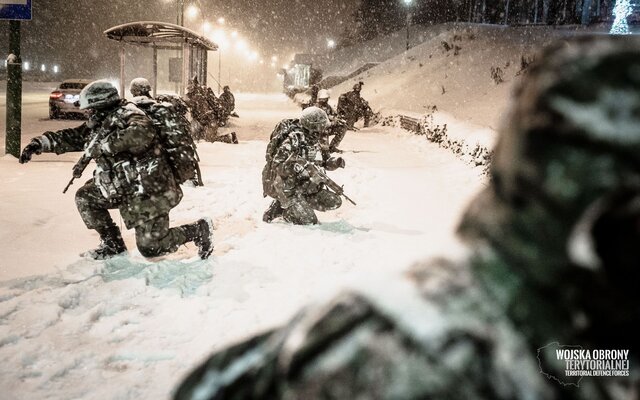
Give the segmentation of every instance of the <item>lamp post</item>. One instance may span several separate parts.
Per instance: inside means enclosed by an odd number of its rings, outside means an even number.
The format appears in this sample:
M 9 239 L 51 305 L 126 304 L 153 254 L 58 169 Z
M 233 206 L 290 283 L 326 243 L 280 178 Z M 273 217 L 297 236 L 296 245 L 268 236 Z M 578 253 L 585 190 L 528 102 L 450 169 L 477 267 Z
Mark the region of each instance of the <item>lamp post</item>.
M 221 92 L 221 48 L 219 44 L 218 47 L 218 55 L 219 53 L 218 62 L 218 96 L 220 96 Z
M 410 7 L 412 6 L 413 0 L 403 0 L 404 3 L 407 8 L 406 21 L 406 50 L 408 51 L 410 46 L 409 45 L 409 28 L 411 20 L 411 9 Z
M 177 3 L 177 17 L 176 24 L 180 26 L 184 26 L 184 0 L 178 0 Z

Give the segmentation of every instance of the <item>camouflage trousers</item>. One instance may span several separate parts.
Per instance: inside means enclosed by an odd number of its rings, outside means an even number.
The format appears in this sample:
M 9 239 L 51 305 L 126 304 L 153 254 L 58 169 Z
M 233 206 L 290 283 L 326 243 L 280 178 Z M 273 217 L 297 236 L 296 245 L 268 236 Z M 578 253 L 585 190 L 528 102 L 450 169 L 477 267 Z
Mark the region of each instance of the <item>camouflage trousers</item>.
M 300 193 L 285 199 L 279 200 L 283 209 L 283 217 L 285 221 L 299 225 L 304 225 L 317 224 L 318 220 L 315 211 L 327 211 L 336 209 L 340 207 L 342 203 L 341 197 L 326 189 L 323 189 L 318 192 L 311 194 L 304 194 Z
M 141 221 L 135 228 L 137 248 L 144 257 L 153 257 L 174 252 L 183 244 L 189 240 L 181 227 L 170 228 L 169 214 L 165 213 L 150 219 Z M 113 209 L 118 209 L 125 206 L 125 202 L 121 200 L 106 200 L 92 180 L 76 191 L 75 201 L 81 217 L 87 228 L 101 232 L 116 226 L 108 210 Z
M 348 127 L 353 128 L 355 124 L 360 118 L 364 119 L 363 127 L 368 127 L 374 114 L 370 110 L 366 110 L 361 112 L 356 112 L 345 114 L 343 118 L 344 118 Z
M 338 125 L 340 126 L 334 126 L 329 129 L 328 136 L 334 135 L 329 145 L 329 149 L 332 150 L 337 149 L 341 142 L 344 138 L 346 134 L 347 130 L 347 126 Z

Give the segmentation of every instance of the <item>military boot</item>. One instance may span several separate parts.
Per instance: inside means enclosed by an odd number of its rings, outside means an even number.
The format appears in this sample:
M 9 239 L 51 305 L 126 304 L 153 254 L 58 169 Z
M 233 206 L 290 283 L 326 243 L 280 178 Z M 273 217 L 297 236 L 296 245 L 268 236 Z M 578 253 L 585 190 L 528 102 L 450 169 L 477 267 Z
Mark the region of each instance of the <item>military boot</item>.
M 122 238 L 120 230 L 116 225 L 111 227 L 96 229 L 100 235 L 101 241 L 100 245 L 96 249 L 90 250 L 82 254 L 82 256 L 90 257 L 97 260 L 103 260 L 111 258 L 127 251 L 126 246 Z
M 187 241 L 193 241 L 199 249 L 198 254 L 201 259 L 207 259 L 212 253 L 214 249 L 213 240 L 213 224 L 210 218 L 204 218 L 206 219 L 201 219 L 194 223 L 181 226 L 187 238 Z
M 279 201 L 278 200 L 274 200 L 270 205 L 268 209 L 264 212 L 263 217 L 263 221 L 269 223 L 276 218 L 282 216 L 284 211 Z

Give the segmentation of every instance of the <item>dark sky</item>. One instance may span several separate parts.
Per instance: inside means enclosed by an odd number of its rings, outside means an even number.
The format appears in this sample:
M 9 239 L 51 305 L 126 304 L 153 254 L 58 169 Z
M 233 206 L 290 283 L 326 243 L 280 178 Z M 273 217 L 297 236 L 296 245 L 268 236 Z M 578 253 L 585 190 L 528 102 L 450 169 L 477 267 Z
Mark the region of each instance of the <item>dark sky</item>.
M 56 63 L 65 71 L 103 75 L 117 73 L 117 45 L 103 36 L 102 32 L 115 25 L 140 20 L 157 20 L 175 23 L 177 11 L 176 0 L 33 0 L 33 20 L 22 23 L 22 60 L 29 59 L 33 64 Z M 336 38 L 342 30 L 345 23 L 349 23 L 358 0 L 347 1 L 331 0 L 234 0 L 230 1 L 210 0 L 185 0 L 185 4 L 200 2 L 208 20 L 216 21 L 218 17 L 225 17 L 227 30 L 235 29 L 246 39 L 250 47 L 260 53 L 265 59 L 275 55 L 286 62 L 293 52 L 302 52 L 325 47 L 327 37 Z M 8 22 L 0 20 L 0 42 L 5 54 L 8 47 Z M 201 18 L 191 21 L 186 20 L 185 24 L 193 29 L 198 30 Z

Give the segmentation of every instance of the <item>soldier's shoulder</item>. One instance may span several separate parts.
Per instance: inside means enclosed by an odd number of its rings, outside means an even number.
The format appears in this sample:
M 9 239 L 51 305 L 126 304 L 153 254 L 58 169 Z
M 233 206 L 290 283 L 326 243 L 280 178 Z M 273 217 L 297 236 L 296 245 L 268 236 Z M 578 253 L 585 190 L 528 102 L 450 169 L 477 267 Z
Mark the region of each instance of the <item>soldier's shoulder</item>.
M 400 277 L 378 276 L 377 280 L 340 293 L 329 300 L 306 308 L 285 326 L 264 336 L 231 348 L 210 358 L 208 375 L 228 376 L 233 371 L 237 379 L 218 389 L 230 394 L 236 384 L 249 376 L 264 383 L 263 389 L 280 392 L 275 398 L 305 394 L 307 398 L 321 397 L 322 393 L 341 393 L 341 398 L 352 398 L 375 393 L 377 398 L 421 398 L 432 396 L 465 397 L 464 394 L 480 395 L 498 380 L 504 395 L 495 398 L 521 398 L 522 393 L 542 393 L 545 384 L 539 376 L 532 358 L 526 356 L 526 347 L 517 334 L 499 314 L 491 312 L 491 308 L 476 304 L 485 300 L 474 289 L 468 273 L 468 265 L 442 260 L 419 264 Z M 499 357 L 505 354 L 523 354 L 512 366 Z
M 146 113 L 138 106 L 132 102 L 123 102 L 116 110 L 116 115 L 121 118 L 127 119 L 136 116 L 145 117 Z

